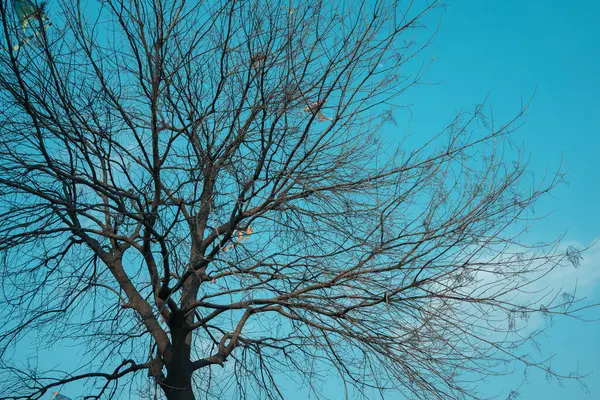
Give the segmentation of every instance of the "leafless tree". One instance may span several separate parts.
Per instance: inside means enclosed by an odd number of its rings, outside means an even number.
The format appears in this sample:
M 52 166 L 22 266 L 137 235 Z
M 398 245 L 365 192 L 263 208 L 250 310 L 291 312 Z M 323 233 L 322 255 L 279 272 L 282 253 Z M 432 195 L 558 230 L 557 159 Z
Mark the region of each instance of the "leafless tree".
M 424 27 L 439 2 L 375 0 L 369 2 L 222 0 L 56 0 L 32 17 L 25 28 L 17 23 L 11 3 L 1 0 L 2 33 L 0 59 L 0 233 L 2 305 L 0 396 L 5 399 L 38 399 L 81 383 L 87 399 L 126 397 L 146 387 L 153 398 L 290 398 L 290 386 L 299 385 L 319 399 L 325 380 L 336 382 L 349 399 L 389 393 L 416 399 L 478 398 L 477 379 L 510 372 L 515 363 L 563 377 L 542 360 L 523 355 L 519 350 L 535 341 L 537 330 L 524 324 L 531 314 L 576 315 L 578 301 L 537 287 L 548 273 L 568 260 L 556 243 L 527 246 L 520 234 L 531 220 L 531 205 L 561 180 L 560 174 L 536 183 L 509 138 L 523 112 L 501 127 L 485 117 L 484 106 L 462 113 L 438 134 L 409 139 L 400 127 L 402 92 L 418 83 L 425 69 L 418 56 L 432 35 Z M 56 368 L 26 355 L 55 351 L 59 347 L 79 361 L 72 369 Z M 571 248 L 569 260 L 580 255 Z

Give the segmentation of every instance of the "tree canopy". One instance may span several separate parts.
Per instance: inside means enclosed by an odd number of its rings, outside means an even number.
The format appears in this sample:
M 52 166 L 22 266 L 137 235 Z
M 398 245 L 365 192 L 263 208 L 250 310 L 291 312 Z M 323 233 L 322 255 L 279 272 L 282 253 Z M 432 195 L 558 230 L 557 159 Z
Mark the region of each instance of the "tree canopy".
M 479 398 L 478 382 L 487 376 L 508 373 L 515 364 L 541 369 L 557 377 L 580 377 L 552 370 L 546 361 L 522 353 L 541 330 L 526 323 L 533 314 L 574 316 L 581 307 L 575 298 L 537 287 L 551 270 L 579 258 L 579 251 L 559 252 L 558 242 L 531 245 L 521 237 L 534 203 L 563 179 L 561 173 L 537 181 L 526 171 L 526 160 L 509 139 L 526 109 L 499 126 L 480 106 L 459 115 L 438 133 L 409 138 L 403 127 L 401 101 L 404 91 L 418 84 L 425 69 L 419 56 L 432 37 L 424 26 L 440 2 L 381 0 L 362 2 L 309 1 L 53 0 L 24 27 L 11 2 L 1 0 L 0 106 L 0 259 L 3 306 L 0 312 L 0 398 L 36 400 L 57 391 L 75 398 L 127 398 L 132 395 L 176 399 L 236 397 L 264 399 L 289 398 L 292 385 L 323 399 L 323 384 L 334 381 L 348 398 L 370 398 L 377 393 L 420 399 Z M 58 351 L 78 354 L 53 365 L 29 357 Z

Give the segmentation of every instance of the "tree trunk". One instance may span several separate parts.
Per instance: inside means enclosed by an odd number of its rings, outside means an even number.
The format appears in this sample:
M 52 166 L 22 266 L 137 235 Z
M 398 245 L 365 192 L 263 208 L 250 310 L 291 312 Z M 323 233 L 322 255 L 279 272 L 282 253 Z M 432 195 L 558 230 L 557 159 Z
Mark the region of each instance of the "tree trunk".
M 170 349 L 170 353 L 166 365 L 167 376 L 161 384 L 163 390 L 168 400 L 195 400 L 192 388 L 192 378 L 193 372 L 192 363 L 190 359 L 191 349 L 191 339 L 192 333 L 187 330 L 187 317 L 180 312 L 174 312 L 168 322 L 171 332 L 173 344 Z
M 191 380 L 191 376 L 187 377 L 176 377 L 178 378 L 173 380 L 167 379 L 163 382 L 162 387 L 166 396 L 167 400 L 195 400 L 194 393 L 193 395 Z
M 192 371 L 190 362 L 185 360 L 175 358 L 167 368 L 167 378 L 160 384 L 168 400 L 195 400 L 195 399 L 192 389 Z

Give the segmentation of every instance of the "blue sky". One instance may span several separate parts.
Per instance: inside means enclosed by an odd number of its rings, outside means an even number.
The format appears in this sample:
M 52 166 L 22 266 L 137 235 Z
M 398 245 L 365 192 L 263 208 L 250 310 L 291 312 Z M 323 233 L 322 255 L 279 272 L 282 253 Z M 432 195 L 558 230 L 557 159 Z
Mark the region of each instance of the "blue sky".
M 562 185 L 536 207 L 536 215 L 551 214 L 528 231 L 526 239 L 532 241 L 552 239 L 565 232 L 565 240 L 581 247 L 590 245 L 600 237 L 600 169 L 599 165 L 600 133 L 600 76 L 599 72 L 600 54 L 600 4 L 592 1 L 567 2 L 554 0 L 496 1 L 466 0 L 448 2 L 447 10 L 443 14 L 439 34 L 425 55 L 436 58 L 424 81 L 438 84 L 418 87 L 411 92 L 405 102 L 411 103 L 412 117 L 410 130 L 415 134 L 437 131 L 460 109 L 471 109 L 487 96 L 495 117 L 500 122 L 517 112 L 522 101 L 526 101 L 536 92 L 523 126 L 512 139 L 522 144 L 530 158 L 530 170 L 540 177 L 547 171 L 554 171 L 563 163 L 567 170 L 567 185 Z M 589 395 L 576 384 L 567 382 L 564 387 L 548 381 L 543 373 L 530 374 L 527 381 L 519 390 L 522 399 L 600 399 L 600 324 L 557 319 L 541 342 L 546 355 L 555 354 L 552 365 L 583 373 L 591 373 L 586 382 L 589 386 Z M 579 294 L 587 296 L 590 301 L 600 302 L 600 252 L 597 246 L 585 255 L 580 270 L 567 272 L 553 278 L 551 284 L 569 289 L 577 282 Z M 505 400 L 509 390 L 521 382 L 523 375 L 516 373 L 512 376 L 492 380 L 481 389 L 484 394 Z M 586 313 L 587 318 L 600 318 L 599 309 L 594 309 Z
M 430 123 L 442 125 L 444 116 L 448 116 L 461 107 L 469 108 L 478 103 L 488 94 L 491 105 L 499 120 L 512 114 L 517 110 L 522 99 L 526 100 L 535 92 L 535 96 L 526 119 L 526 125 L 514 138 L 523 142 L 532 159 L 532 169 L 541 175 L 546 168 L 556 169 L 562 157 L 568 168 L 569 185 L 559 188 L 551 201 L 544 202 L 545 208 L 554 209 L 556 213 L 539 225 L 541 236 L 546 232 L 552 235 L 558 230 L 568 230 L 568 239 L 589 241 L 600 235 L 600 213 L 597 209 L 600 191 L 594 183 L 600 181 L 600 170 L 597 166 L 597 150 L 600 146 L 600 106 L 598 65 L 600 61 L 600 5 L 591 1 L 578 1 L 578 7 L 554 0 L 536 1 L 517 1 L 511 0 L 499 2 L 467 0 L 450 2 L 438 36 L 430 51 L 437 59 L 429 71 L 428 80 L 441 83 L 436 86 L 420 87 L 413 111 L 415 115 L 413 129 L 419 130 L 419 117 L 428 118 L 428 114 L 439 115 Z

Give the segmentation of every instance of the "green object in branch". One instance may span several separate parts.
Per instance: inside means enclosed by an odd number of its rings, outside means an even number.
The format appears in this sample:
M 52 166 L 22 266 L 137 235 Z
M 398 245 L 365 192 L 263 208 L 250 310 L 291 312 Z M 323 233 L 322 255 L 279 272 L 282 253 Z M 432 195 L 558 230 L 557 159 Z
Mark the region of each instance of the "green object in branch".
M 44 2 L 38 4 L 31 0 L 12 0 L 13 8 L 18 20 L 19 25 L 24 33 L 19 36 L 17 44 L 13 45 L 13 51 L 17 51 L 21 47 L 27 44 L 44 30 L 49 28 L 52 25 L 44 10 L 45 6 Z M 32 25 L 33 31 L 27 29 L 30 24 L 30 21 L 35 23 Z M 41 27 L 37 24 L 35 24 L 36 21 L 41 23 Z M 35 29 L 35 27 L 39 27 L 42 29 Z
M 17 17 L 20 25 L 22 29 L 26 29 L 31 19 L 41 18 L 43 21 L 48 19 L 44 11 L 44 5 L 43 3 L 39 5 L 34 2 L 30 0 L 13 0 L 13 7 Z

